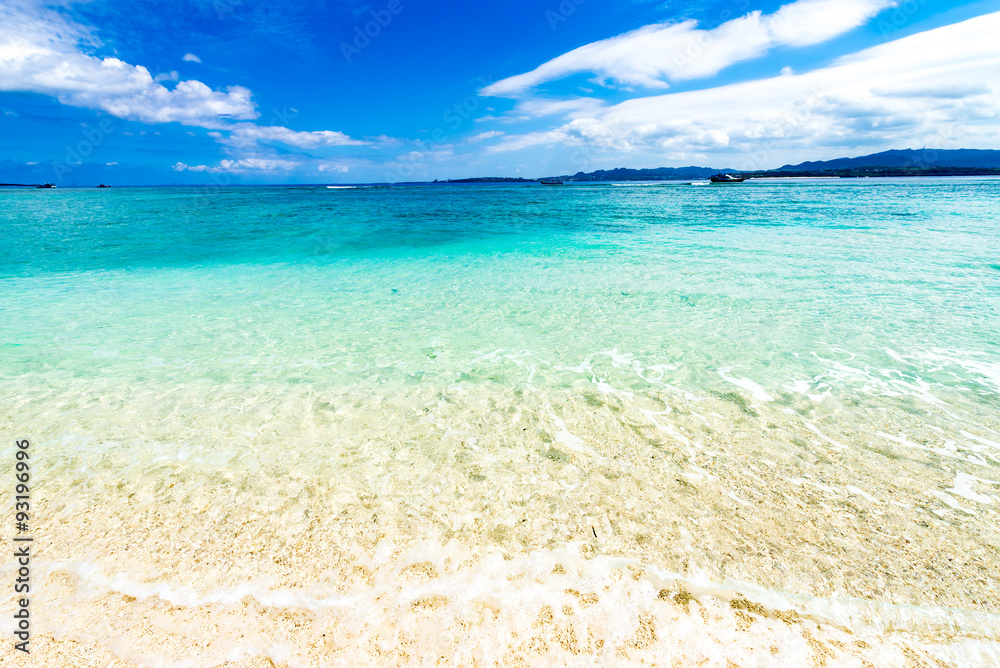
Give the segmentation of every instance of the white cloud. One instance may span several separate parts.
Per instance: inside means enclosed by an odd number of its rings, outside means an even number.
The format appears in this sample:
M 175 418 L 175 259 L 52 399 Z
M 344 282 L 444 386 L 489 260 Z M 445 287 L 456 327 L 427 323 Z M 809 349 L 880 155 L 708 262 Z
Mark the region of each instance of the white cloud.
M 492 130 L 483 132 L 468 138 L 466 143 L 475 143 L 498 137 L 505 135 L 505 132 L 496 130 Z
M 598 76 L 593 82 L 604 85 L 610 80 L 622 85 L 666 89 L 669 81 L 687 80 L 711 76 L 734 63 L 760 56 L 775 46 L 804 46 L 823 42 L 863 24 L 882 10 L 895 4 L 892 0 L 797 0 L 766 16 L 757 11 L 726 22 L 711 30 L 699 29 L 696 21 L 654 24 L 611 38 L 585 45 L 543 64 L 534 70 L 504 79 L 484 88 L 482 95 L 516 97 L 541 84 L 579 73 L 592 73 Z
M 244 158 L 246 159 L 235 160 L 223 159 L 217 166 L 199 165 L 189 165 L 182 162 L 176 163 L 173 167 L 174 171 L 206 172 L 210 173 L 231 172 L 266 171 L 290 171 L 300 166 L 299 162 L 291 160 L 285 160 L 254 158 Z
M 354 146 L 367 145 L 362 141 L 353 139 L 344 133 L 335 131 L 296 131 L 280 126 L 260 126 L 247 123 L 234 126 L 229 136 L 225 138 L 217 133 L 210 133 L 222 143 L 235 147 L 248 147 L 253 146 L 260 142 L 271 141 L 279 142 L 292 146 L 305 149 L 334 146 Z
M 89 55 L 101 45 L 90 29 L 67 19 L 64 15 L 30 0 L 9 0 L 0 5 L 0 91 L 34 92 L 56 97 L 62 104 L 104 111 L 119 118 L 153 123 L 172 122 L 209 127 L 217 125 L 220 115 L 242 120 L 250 120 L 258 117 L 249 89 L 239 86 L 229 86 L 223 91 L 214 90 L 200 81 L 180 81 L 172 88 L 165 87 L 159 80 L 171 80 L 171 76 L 153 77 L 145 67 L 129 64 L 117 58 Z
M 512 113 L 520 113 L 532 118 L 546 116 L 564 114 L 571 117 L 578 117 L 591 115 L 604 105 L 602 100 L 591 97 L 575 97 L 577 98 L 561 99 L 529 98 L 518 102 Z
M 486 150 L 491 152 L 512 151 L 539 145 L 586 146 L 597 152 L 645 152 L 662 156 L 684 153 L 735 155 L 746 169 L 773 166 L 777 157 L 812 149 L 814 154 L 833 149 L 866 147 L 879 148 L 913 145 L 1000 147 L 996 126 L 1000 123 L 1000 40 L 1000 12 L 910 36 L 860 52 L 819 70 L 705 89 L 636 99 L 600 109 L 588 117 L 572 117 L 562 126 L 551 130 L 508 137 Z
M 345 173 L 349 170 L 349 166 L 339 162 L 307 160 L 267 158 L 256 157 L 236 160 L 224 159 L 216 166 L 204 165 L 191 165 L 181 162 L 174 164 L 172 169 L 178 172 L 233 173 L 290 172 L 296 170 L 310 172 L 338 172 Z
M 299 132 L 280 126 L 259 126 L 251 122 L 234 123 L 230 121 L 251 121 L 259 117 L 250 89 L 240 86 L 229 86 L 223 91 L 214 90 L 198 80 L 180 80 L 177 71 L 152 75 L 145 67 L 129 64 L 117 58 L 95 56 L 102 45 L 93 30 L 69 19 L 66 15 L 41 4 L 41 0 L 6 0 L 0 6 L 0 91 L 32 92 L 53 96 L 64 104 L 102 111 L 119 118 L 147 123 L 178 123 L 217 130 L 207 134 L 227 146 L 234 155 L 216 166 L 176 164 L 177 171 L 271 171 L 296 169 L 301 162 L 260 155 L 259 146 L 273 141 L 303 149 L 340 146 L 387 145 L 393 141 L 388 138 L 374 139 L 371 143 L 355 140 L 341 132 L 323 130 Z M 201 63 L 196 55 L 187 52 L 181 60 Z M 169 88 L 162 82 L 176 82 Z
M 510 136 L 500 143 L 487 147 L 486 152 L 493 153 L 510 152 L 541 145 L 551 145 L 558 144 L 573 145 L 580 142 L 569 130 L 576 122 L 575 121 L 560 128 L 549 130 Z
M 106 165 L 106 166 L 112 167 L 110 166 L 117 166 L 118 164 L 118 162 L 117 161 L 114 161 L 105 163 Z

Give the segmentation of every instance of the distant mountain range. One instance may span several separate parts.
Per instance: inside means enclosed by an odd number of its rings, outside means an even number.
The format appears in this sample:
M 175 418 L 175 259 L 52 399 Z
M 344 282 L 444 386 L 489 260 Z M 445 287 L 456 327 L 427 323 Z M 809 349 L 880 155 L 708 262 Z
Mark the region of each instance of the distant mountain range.
M 691 166 L 676 168 L 633 169 L 621 168 L 553 177 L 573 181 L 623 181 L 705 179 L 718 172 L 747 174 L 759 177 L 796 175 L 883 176 L 967 174 L 990 173 L 994 170 L 1000 171 L 1000 150 L 960 149 L 924 149 L 893 150 L 852 158 L 842 158 L 826 161 L 811 161 L 793 165 L 786 165 L 774 170 L 752 171 Z
M 892 168 L 949 168 L 1000 169 L 1000 150 L 956 149 L 947 150 L 929 149 L 905 149 L 888 151 L 852 158 L 842 158 L 825 161 L 811 161 L 793 165 L 785 165 L 774 171 L 822 171 L 848 169 Z

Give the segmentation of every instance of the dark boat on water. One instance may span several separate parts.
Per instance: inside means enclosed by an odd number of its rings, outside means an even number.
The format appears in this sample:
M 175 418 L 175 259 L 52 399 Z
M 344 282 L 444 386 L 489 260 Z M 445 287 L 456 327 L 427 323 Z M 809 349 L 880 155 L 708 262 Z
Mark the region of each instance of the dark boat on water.
M 742 175 L 733 176 L 729 174 L 720 173 L 709 178 L 712 183 L 741 183 L 745 181 L 746 177 Z
M 541 185 L 550 186 L 560 186 L 564 184 L 564 181 L 559 179 L 542 179 L 538 181 Z
M 36 184 L 35 187 L 38 188 L 53 188 L 57 187 L 54 184 L 50 183 L 47 183 L 43 184 Z

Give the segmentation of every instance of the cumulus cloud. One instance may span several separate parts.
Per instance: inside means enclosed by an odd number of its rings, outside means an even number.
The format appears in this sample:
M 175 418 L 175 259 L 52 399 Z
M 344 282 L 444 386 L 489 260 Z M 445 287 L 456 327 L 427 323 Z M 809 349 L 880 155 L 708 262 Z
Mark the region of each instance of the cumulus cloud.
M 824 42 L 863 24 L 884 9 L 894 5 L 893 0 L 797 0 L 768 15 L 755 11 L 708 30 L 698 28 L 698 21 L 649 25 L 619 36 L 582 46 L 543 64 L 531 71 L 504 79 L 484 88 L 480 93 L 491 96 L 517 97 L 541 84 L 579 73 L 595 73 L 597 83 L 615 82 L 622 85 L 664 89 L 669 86 L 668 82 L 708 77 L 735 63 L 760 56 L 776 46 L 804 46 Z
M 485 150 L 492 152 L 513 151 L 540 145 L 586 146 L 606 152 L 645 151 L 661 155 L 721 152 L 731 155 L 742 153 L 745 168 L 763 168 L 778 152 L 813 147 L 868 147 L 914 145 L 1000 147 L 995 129 L 1000 118 L 1000 43 L 993 37 L 1000 33 L 1000 12 L 903 38 L 843 58 L 830 66 L 802 74 L 786 73 L 781 76 L 706 89 L 639 98 L 599 109 L 587 117 L 570 117 L 560 128 L 509 137 Z M 734 101 L 738 101 L 738 113 L 734 113 Z
M 238 155 L 214 167 L 184 165 L 183 169 L 194 171 L 275 170 L 294 167 L 294 162 L 256 157 L 255 146 L 277 142 L 303 149 L 338 146 L 369 145 L 337 131 L 296 131 L 280 126 L 261 126 L 248 122 L 232 124 L 232 121 L 252 121 L 259 117 L 249 89 L 237 85 L 216 91 L 198 80 L 180 80 L 177 71 L 152 75 L 145 67 L 127 63 L 117 58 L 94 56 L 102 44 L 93 29 L 71 20 L 61 13 L 41 5 L 38 0 L 6 0 L 0 7 L 0 91 L 34 92 L 55 97 L 63 104 L 102 111 L 119 118 L 147 123 L 177 123 L 219 130 L 208 134 Z M 187 52 L 181 60 L 201 63 L 196 55 Z
M 179 81 L 170 89 L 160 82 L 171 77 L 153 77 L 145 67 L 129 64 L 117 58 L 89 55 L 101 45 L 93 31 L 68 19 L 60 13 L 29 0 L 11 0 L 0 5 L 0 91 L 34 92 L 52 96 L 67 105 L 100 110 L 120 118 L 152 123 L 179 122 L 187 125 L 210 126 L 217 124 L 219 116 L 249 121 L 258 117 L 249 89 L 241 86 L 229 86 L 223 91 L 214 90 L 200 81 Z

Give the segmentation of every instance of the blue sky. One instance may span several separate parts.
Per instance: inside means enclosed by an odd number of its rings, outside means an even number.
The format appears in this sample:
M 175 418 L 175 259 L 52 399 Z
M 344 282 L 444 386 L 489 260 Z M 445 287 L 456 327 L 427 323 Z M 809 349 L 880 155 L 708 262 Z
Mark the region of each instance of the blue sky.
M 586 0 L 491 3 L 385 0 L 272 3 L 257 0 L 91 1 L 0 0 L 0 181 L 135 184 L 322 183 L 421 180 L 490 175 L 537 177 L 606 168 L 699 165 L 750 169 L 906 147 L 1000 148 L 1000 1 L 958 3 L 935 0 L 836 0 L 663 2 Z

